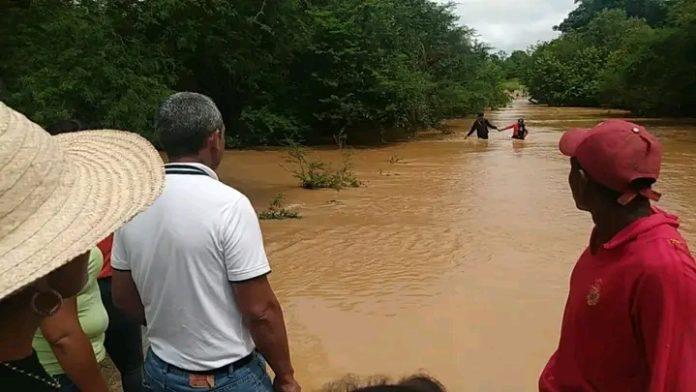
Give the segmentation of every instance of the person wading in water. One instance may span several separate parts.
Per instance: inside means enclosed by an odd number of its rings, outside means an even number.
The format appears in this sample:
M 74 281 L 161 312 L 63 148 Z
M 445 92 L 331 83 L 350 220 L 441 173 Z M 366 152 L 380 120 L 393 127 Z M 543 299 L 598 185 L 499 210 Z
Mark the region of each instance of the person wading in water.
M 560 142 L 560 151 L 571 158 L 569 182 L 577 208 L 590 213 L 595 224 L 588 247 L 575 265 L 570 280 L 570 289 L 563 319 L 559 346 L 541 375 L 539 389 L 543 392 L 574 391 L 696 391 L 696 264 L 679 232 L 677 218 L 651 206 L 650 200 L 658 201 L 660 195 L 651 189 L 660 172 L 662 149 L 660 142 L 641 126 L 620 120 L 608 120 L 589 130 L 573 130 L 564 134 Z
M 479 139 L 488 139 L 489 128 L 498 129 L 496 126 L 491 124 L 487 118 L 485 118 L 484 113 L 479 113 L 476 119 L 472 125 L 471 128 L 466 137 L 467 138 L 473 134 L 475 130 Z
M 524 140 L 528 134 L 528 131 L 524 119 L 520 118 L 514 123 L 506 127 L 498 130 L 502 132 L 506 130 L 513 129 L 512 139 Z

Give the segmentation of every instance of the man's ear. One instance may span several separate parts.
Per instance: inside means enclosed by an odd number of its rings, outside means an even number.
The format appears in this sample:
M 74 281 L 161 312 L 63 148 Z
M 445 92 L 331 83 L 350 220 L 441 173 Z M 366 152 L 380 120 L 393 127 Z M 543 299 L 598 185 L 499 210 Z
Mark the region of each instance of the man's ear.
M 588 206 L 588 211 L 590 210 L 589 206 L 596 206 L 598 202 L 601 197 L 601 187 L 598 183 L 591 179 L 585 171 L 581 169 L 580 172 L 579 184 L 581 188 L 582 195 L 584 203 Z
M 221 145 L 222 139 L 221 131 L 217 130 L 210 134 L 210 135 L 207 139 L 207 143 L 210 148 L 219 149 L 217 150 L 221 149 L 222 143 Z
M 225 146 L 224 134 L 224 130 L 217 130 L 215 133 L 217 134 L 217 138 L 218 146 L 220 150 L 224 150 Z
M 589 182 L 589 178 L 584 170 L 580 168 L 581 169 L 578 169 L 581 181 L 583 186 L 585 187 L 587 186 Z

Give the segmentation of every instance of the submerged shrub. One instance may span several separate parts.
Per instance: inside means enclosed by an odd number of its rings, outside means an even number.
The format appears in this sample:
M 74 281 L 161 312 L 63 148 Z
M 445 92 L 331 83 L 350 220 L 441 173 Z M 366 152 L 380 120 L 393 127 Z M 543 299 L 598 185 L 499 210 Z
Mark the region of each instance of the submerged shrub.
M 267 210 L 263 211 L 258 214 L 260 220 L 273 220 L 296 219 L 300 219 L 301 215 L 296 211 L 287 209 L 283 204 L 284 194 L 278 193 L 271 202 Z
M 294 177 L 300 181 L 300 186 L 305 189 L 314 189 L 329 188 L 339 190 L 348 187 L 359 187 L 361 183 L 352 171 L 350 159 L 348 155 L 344 155 L 341 167 L 337 169 L 333 169 L 331 165 L 321 161 L 311 159 L 308 155 L 306 149 L 299 145 L 294 145 L 289 148 L 287 161 L 294 166 L 290 169 Z

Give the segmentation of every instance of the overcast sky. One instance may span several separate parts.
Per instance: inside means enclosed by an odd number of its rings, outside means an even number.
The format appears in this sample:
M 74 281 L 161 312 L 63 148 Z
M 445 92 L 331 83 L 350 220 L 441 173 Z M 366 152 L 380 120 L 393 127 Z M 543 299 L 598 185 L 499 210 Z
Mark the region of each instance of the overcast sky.
M 558 25 L 575 6 L 574 0 L 451 0 L 456 4 L 454 11 L 459 17 L 461 23 L 473 28 L 477 31 L 479 40 L 487 43 L 496 50 L 503 50 L 507 52 L 518 49 L 524 49 L 540 41 L 545 41 L 555 37 L 559 34 L 553 30 L 553 26 Z M 440 3 L 447 3 L 449 0 L 435 0 Z

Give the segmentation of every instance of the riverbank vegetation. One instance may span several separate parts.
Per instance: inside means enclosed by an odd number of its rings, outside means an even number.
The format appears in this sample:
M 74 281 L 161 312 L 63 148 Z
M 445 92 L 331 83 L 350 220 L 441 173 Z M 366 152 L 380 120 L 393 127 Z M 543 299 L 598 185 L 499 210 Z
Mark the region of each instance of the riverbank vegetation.
M 696 116 L 696 2 L 692 0 L 579 0 L 579 6 L 556 28 L 562 32 L 559 38 L 536 46 L 522 63 L 520 77 L 534 100 L 552 105 L 603 106 L 628 109 L 640 115 Z
M 249 0 L 194 2 L 182 0 L 115 1 L 95 0 L 62 1 L 34 0 L 0 11 L 0 99 L 45 126 L 63 119 L 77 119 L 87 128 L 107 127 L 134 130 L 152 139 L 151 120 L 159 102 L 174 90 L 191 90 L 210 95 L 221 109 L 227 126 L 227 141 L 231 146 L 277 144 L 289 138 L 306 143 L 324 142 L 349 137 L 356 131 L 410 130 L 435 124 L 444 118 L 467 115 L 488 107 L 499 107 L 509 100 L 503 88 L 504 72 L 470 29 L 458 25 L 450 7 L 426 0 L 326 0 L 310 1 L 282 0 Z

